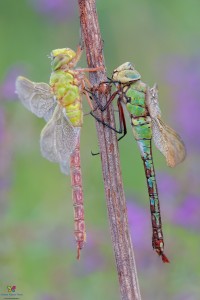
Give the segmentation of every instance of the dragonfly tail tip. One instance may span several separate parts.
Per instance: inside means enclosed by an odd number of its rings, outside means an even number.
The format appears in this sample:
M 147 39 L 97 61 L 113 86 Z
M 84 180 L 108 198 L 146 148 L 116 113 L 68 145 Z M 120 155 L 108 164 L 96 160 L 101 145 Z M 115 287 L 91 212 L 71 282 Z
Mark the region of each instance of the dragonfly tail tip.
M 163 252 L 161 249 L 157 249 L 156 251 L 159 256 L 161 256 L 163 263 L 170 263 L 169 259 L 167 257 Z
M 76 256 L 77 260 L 80 260 L 80 248 L 78 246 L 77 251 L 77 258 Z
M 164 253 L 161 254 L 163 263 L 170 263 L 169 259 L 168 259 Z

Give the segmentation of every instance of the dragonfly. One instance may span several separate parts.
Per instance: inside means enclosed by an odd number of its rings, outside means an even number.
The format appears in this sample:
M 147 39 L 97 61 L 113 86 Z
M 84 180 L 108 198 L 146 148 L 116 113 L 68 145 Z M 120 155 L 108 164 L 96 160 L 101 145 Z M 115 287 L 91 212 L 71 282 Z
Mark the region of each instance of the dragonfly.
M 75 227 L 74 231 L 77 247 L 77 259 L 80 259 L 80 251 L 83 247 L 86 240 L 86 236 L 84 216 L 82 177 L 81 175 L 80 154 L 80 132 L 83 122 L 82 97 L 84 93 L 92 110 L 93 109 L 91 101 L 86 88 L 90 83 L 84 72 L 95 72 L 103 68 L 102 67 L 90 68 L 75 68 L 77 63 L 80 59 L 83 49 L 79 46 L 76 52 L 69 48 L 62 48 L 53 50 L 50 55 L 52 70 L 49 84 L 33 82 L 24 77 L 19 76 L 16 81 L 16 92 L 23 105 L 30 111 L 40 118 L 44 118 L 47 123 L 41 131 L 40 140 L 40 145 L 42 156 L 52 162 L 59 163 L 61 171 L 66 175 L 71 174 L 72 195 L 74 210 L 74 221 Z
M 91 115 L 95 117 L 95 119 L 118 133 L 124 133 L 118 140 L 125 136 L 127 132 L 122 102 L 125 105 L 130 117 L 134 137 L 139 147 L 140 153 L 144 166 L 148 190 L 150 205 L 152 229 L 152 247 L 162 259 L 163 263 L 169 263 L 169 260 L 164 253 L 164 242 L 161 218 L 160 205 L 152 154 L 152 138 L 156 147 L 164 156 L 169 167 L 174 167 L 185 159 L 186 153 L 185 146 L 180 136 L 161 119 L 161 112 L 158 100 L 158 88 L 156 84 L 151 88 L 145 83 L 141 81 L 141 76 L 139 73 L 130 62 L 126 62 L 115 69 L 110 80 L 107 82 L 102 82 L 98 88 L 100 93 L 102 88 L 101 85 L 105 86 L 108 82 L 110 90 L 113 83 L 116 87 L 116 91 L 110 94 L 109 98 L 105 106 L 102 106 L 96 97 L 97 107 L 102 111 L 106 110 L 106 109 L 116 97 L 118 97 L 117 101 L 119 117 L 120 130 L 117 130 L 94 115 L 94 111 L 91 111 Z

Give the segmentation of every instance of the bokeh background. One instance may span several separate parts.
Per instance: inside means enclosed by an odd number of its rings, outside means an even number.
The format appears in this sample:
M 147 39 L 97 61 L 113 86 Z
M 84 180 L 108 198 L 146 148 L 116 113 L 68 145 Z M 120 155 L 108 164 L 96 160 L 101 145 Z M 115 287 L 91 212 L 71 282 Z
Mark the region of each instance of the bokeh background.
M 48 82 L 51 70 L 50 61 L 47 56 L 53 48 L 68 47 L 76 49 L 79 39 L 79 23 L 77 2 L 72 0 L 23 0 L 17 1 L 7 0 L 0 3 L 0 34 L 1 38 L 0 55 L 0 216 L 0 294 L 7 291 L 7 285 L 16 285 L 16 292 L 23 294 L 23 299 L 32 300 L 59 300 L 120 299 L 109 229 L 99 157 L 91 157 L 90 150 L 98 151 L 94 119 L 89 116 L 85 117 L 81 137 L 82 168 L 85 198 L 85 214 L 87 230 L 87 244 L 82 252 L 81 261 L 76 261 L 76 248 L 73 235 L 73 214 L 71 197 L 70 178 L 61 174 L 57 166 L 40 157 L 39 137 L 44 121 L 37 118 L 25 109 L 18 100 L 15 94 L 15 80 L 18 75 L 24 75 L 34 81 Z M 166 253 L 172 262 L 168 265 L 164 265 L 151 248 L 151 227 L 146 183 L 141 158 L 128 124 L 128 135 L 119 143 L 121 164 L 128 209 L 130 227 L 134 247 L 142 297 L 149 300 L 200 300 L 200 189 L 199 180 L 200 128 L 199 123 L 200 101 L 200 40 L 199 35 L 200 25 L 199 18 L 200 4 L 199 0 L 184 1 L 178 0 L 158 1 L 160 0 L 120 1 L 97 0 L 97 6 L 104 45 L 104 51 L 108 75 L 111 75 L 113 69 L 125 61 L 133 62 L 145 81 L 151 86 L 156 81 L 159 87 L 159 96 L 163 119 L 180 133 L 187 147 L 187 160 L 175 169 L 169 169 L 160 153 L 154 148 L 154 158 L 161 204 Z M 85 102 L 83 112 L 88 113 L 89 107 Z M 84 56 L 79 65 L 87 66 Z

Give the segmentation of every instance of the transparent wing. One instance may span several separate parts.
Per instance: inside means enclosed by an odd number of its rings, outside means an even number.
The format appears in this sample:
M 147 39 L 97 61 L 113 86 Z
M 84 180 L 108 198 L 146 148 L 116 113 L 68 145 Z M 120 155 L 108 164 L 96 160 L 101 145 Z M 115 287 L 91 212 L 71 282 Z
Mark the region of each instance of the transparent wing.
M 45 113 L 43 117 L 47 123 L 51 118 L 52 116 L 54 111 L 57 104 L 56 101 L 53 106 Z
M 167 166 L 174 167 L 185 159 L 186 153 L 184 144 L 180 137 L 174 130 L 164 123 L 158 118 L 156 119 L 152 119 L 152 126 L 153 136 L 154 142 L 156 146 L 161 152 L 165 157 L 167 162 Z
M 43 129 L 41 133 L 40 143 L 42 155 L 49 160 L 53 162 L 59 162 L 62 172 L 69 174 L 69 162 L 71 154 L 74 150 L 78 141 L 78 138 L 80 134 L 80 127 L 73 127 L 69 120 L 67 118 L 63 111 L 63 108 L 57 105 L 54 112 L 52 117 Z
M 154 84 L 154 85 L 151 89 L 147 88 L 147 98 L 146 100 L 148 108 L 151 118 L 155 119 L 153 118 L 161 117 L 161 111 L 159 106 L 158 97 L 158 91 L 157 84 Z
M 152 121 L 152 126 L 153 136 L 154 142 L 156 146 L 166 158 L 167 166 L 174 167 L 185 159 L 186 153 L 185 146 L 181 138 L 176 131 L 175 131 L 161 120 L 161 112 L 159 107 L 158 98 L 158 92 L 157 87 L 155 84 L 154 87 L 148 91 L 147 96 L 147 104 Z
M 69 159 L 66 161 L 64 161 L 60 163 L 60 169 L 63 174 L 69 175 L 70 171 L 70 163 Z
M 54 96 L 51 91 L 51 89 L 49 85 L 45 83 L 36 83 L 31 81 L 24 77 L 20 76 L 19 76 L 16 81 L 16 94 L 17 92 L 19 98 L 24 106 L 38 117 L 43 117 L 47 122 L 51 117 L 52 115 L 56 105 L 56 101 Z

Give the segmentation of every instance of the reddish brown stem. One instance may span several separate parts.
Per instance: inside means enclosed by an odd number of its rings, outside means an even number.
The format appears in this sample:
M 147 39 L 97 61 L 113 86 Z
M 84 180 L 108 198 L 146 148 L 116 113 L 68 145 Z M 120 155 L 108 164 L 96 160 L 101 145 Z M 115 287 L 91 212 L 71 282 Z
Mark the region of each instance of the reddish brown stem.
M 107 128 L 100 123 L 96 122 L 97 133 L 99 142 L 105 191 L 111 235 L 117 269 L 122 300 L 137 300 L 141 299 L 137 275 L 132 244 L 128 227 L 126 203 L 121 176 L 118 147 L 116 135 L 114 131 Z M 98 22 L 95 0 L 78 0 L 80 13 L 80 22 L 85 46 L 88 65 L 90 68 L 94 67 L 103 66 L 104 70 L 90 74 L 90 80 L 93 85 L 98 86 L 99 83 L 107 80 L 106 76 L 103 53 L 102 49 L 103 45 Z M 115 127 L 113 109 L 111 104 L 103 113 L 99 111 L 97 116 L 113 127 Z M 100 101 L 104 106 L 106 102 L 106 95 L 102 93 Z

